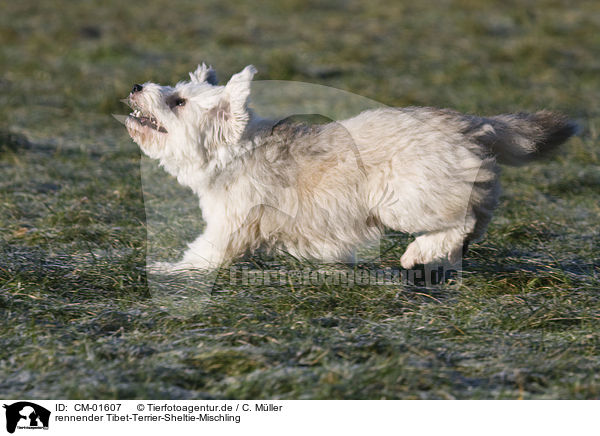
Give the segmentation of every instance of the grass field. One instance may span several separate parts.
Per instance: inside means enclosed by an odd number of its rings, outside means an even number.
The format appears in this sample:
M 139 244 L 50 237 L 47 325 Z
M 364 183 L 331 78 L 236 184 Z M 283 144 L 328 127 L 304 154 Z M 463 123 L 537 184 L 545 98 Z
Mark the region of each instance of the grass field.
M 4 2 L 0 20 L 0 398 L 320 398 L 590 399 L 600 396 L 600 3 L 595 0 L 570 1 L 346 1 L 278 0 L 256 3 L 174 0 L 141 4 L 113 0 L 72 2 L 68 1 Z M 153 298 L 146 272 L 147 225 L 139 150 L 111 114 L 128 112 L 120 102 L 135 83 L 149 80 L 173 84 L 202 60 L 214 64 L 222 81 L 251 62 L 260 70 L 257 79 L 297 80 L 339 88 L 393 106 L 420 105 L 448 107 L 471 113 L 488 114 L 545 108 L 565 112 L 580 123 L 583 131 L 550 160 L 521 168 L 504 168 L 501 204 L 485 240 L 470 247 L 461 283 L 427 288 L 418 286 L 218 286 L 189 314 L 170 310 Z M 406 238 L 385 254 L 399 261 Z M 171 245 L 175 256 L 185 245 Z

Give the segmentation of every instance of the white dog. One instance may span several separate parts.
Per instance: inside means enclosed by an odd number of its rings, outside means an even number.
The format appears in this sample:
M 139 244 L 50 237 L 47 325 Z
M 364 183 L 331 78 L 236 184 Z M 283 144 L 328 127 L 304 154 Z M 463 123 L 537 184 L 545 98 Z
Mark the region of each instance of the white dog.
M 379 237 L 385 227 L 418 235 L 399 260 L 404 268 L 440 261 L 456 262 L 461 258 L 463 245 L 483 235 L 498 201 L 499 191 L 497 162 L 518 165 L 532 160 L 568 139 L 575 131 L 575 125 L 562 116 L 547 112 L 510 114 L 484 118 L 431 108 L 390 108 L 365 111 L 353 118 L 324 125 L 313 125 L 260 118 L 248 108 L 251 81 L 256 71 L 253 65 L 234 75 L 225 86 L 218 86 L 213 69 L 202 63 L 190 76 L 191 80 L 172 87 L 148 83 L 134 86 L 127 100 L 134 110 L 126 120 L 128 132 L 145 154 L 155 159 L 183 185 L 189 187 L 199 196 L 202 213 L 206 223 L 205 232 L 190 244 L 182 260 L 163 269 L 213 269 L 261 246 L 282 249 L 299 258 L 315 258 L 329 261 L 348 259 L 357 245 Z

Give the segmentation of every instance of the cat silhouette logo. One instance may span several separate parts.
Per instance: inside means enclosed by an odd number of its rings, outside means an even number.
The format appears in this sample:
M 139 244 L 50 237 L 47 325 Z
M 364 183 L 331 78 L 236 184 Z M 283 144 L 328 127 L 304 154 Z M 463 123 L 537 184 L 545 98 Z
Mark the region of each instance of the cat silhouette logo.
M 31 402 L 22 401 L 3 406 L 6 410 L 6 428 L 9 433 L 14 433 L 16 429 L 48 429 L 50 416 L 51 412 L 43 407 Z

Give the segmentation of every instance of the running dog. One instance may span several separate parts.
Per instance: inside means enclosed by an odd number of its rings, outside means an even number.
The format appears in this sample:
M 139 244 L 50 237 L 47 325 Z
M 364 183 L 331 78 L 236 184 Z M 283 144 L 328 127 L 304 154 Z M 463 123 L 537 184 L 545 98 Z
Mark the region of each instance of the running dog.
M 314 125 L 288 120 L 262 119 L 248 107 L 252 79 L 257 70 L 249 65 L 222 86 L 218 85 L 214 70 L 202 63 L 190 76 L 190 80 L 169 87 L 153 83 L 135 84 L 127 100 L 133 111 L 125 121 L 129 134 L 147 156 L 157 160 L 165 170 L 198 195 L 206 228 L 177 263 L 156 265 L 163 272 L 193 269 L 212 270 L 262 246 L 286 251 L 299 258 L 314 258 L 326 261 L 347 260 L 357 246 L 380 237 L 385 227 L 418 235 L 399 260 L 403 268 L 441 261 L 460 261 L 464 245 L 482 237 L 498 203 L 499 191 L 499 164 L 521 165 L 540 157 L 564 142 L 575 133 L 576 126 L 562 115 L 545 111 L 482 117 L 462 114 L 454 111 L 422 107 L 392 108 L 369 110 L 347 120 Z

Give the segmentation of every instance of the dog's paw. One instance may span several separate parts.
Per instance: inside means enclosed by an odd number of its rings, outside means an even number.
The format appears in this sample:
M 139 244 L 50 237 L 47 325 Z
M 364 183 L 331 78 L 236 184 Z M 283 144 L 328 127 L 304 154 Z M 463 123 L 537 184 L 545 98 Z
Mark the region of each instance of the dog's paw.
M 147 271 L 154 274 L 169 275 L 176 275 L 196 273 L 206 273 L 214 271 L 217 268 L 213 265 L 206 263 L 192 263 L 182 261 L 173 263 L 165 262 L 153 262 L 147 267 Z
M 166 262 L 153 262 L 147 266 L 147 271 L 154 274 L 169 274 L 175 271 L 175 265 L 177 264 Z
M 196 269 L 193 265 L 185 263 L 179 262 L 174 263 L 164 262 L 153 262 L 147 267 L 147 271 L 151 273 L 164 275 L 175 274 L 188 273 Z
M 427 265 L 436 262 L 442 261 L 447 257 L 446 254 L 440 252 L 439 248 L 427 243 L 430 241 L 415 239 L 407 248 L 400 261 L 401 265 L 404 269 L 411 269 L 418 265 Z
M 424 263 L 423 260 L 423 256 L 417 244 L 413 242 L 407 248 L 405 252 L 401 257 L 400 261 L 402 268 L 409 270 L 415 266 L 415 265 Z
M 407 248 L 405 252 L 400 259 L 401 265 L 404 269 L 411 269 L 417 265 L 428 265 L 437 262 L 447 262 L 452 265 L 459 263 L 462 258 L 463 252 L 463 246 L 457 246 L 449 252 L 445 252 L 434 246 L 429 246 L 425 241 L 414 240 Z

